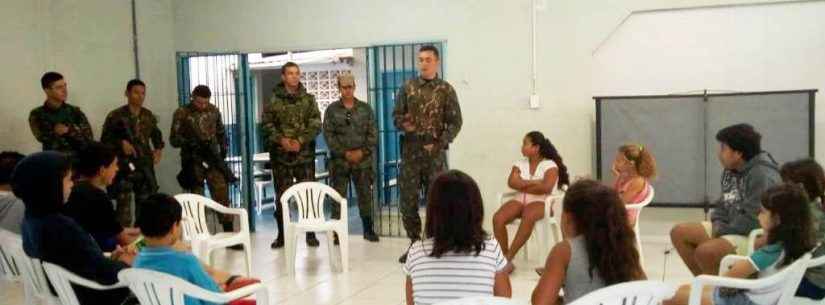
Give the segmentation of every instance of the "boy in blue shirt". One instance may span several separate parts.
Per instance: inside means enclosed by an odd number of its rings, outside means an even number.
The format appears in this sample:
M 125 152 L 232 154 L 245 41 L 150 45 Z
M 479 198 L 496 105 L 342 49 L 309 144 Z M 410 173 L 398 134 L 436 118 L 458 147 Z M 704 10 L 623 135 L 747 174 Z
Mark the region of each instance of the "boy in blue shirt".
M 141 249 L 132 267 L 148 269 L 173 275 L 183 279 L 197 286 L 213 292 L 223 292 L 228 287 L 236 286 L 233 282 L 249 282 L 250 280 L 215 270 L 204 265 L 192 254 L 174 249 L 174 245 L 179 242 L 182 231 L 181 221 L 182 217 L 182 209 L 180 204 L 171 196 L 164 194 L 155 194 L 142 203 L 141 212 L 137 219 L 136 224 L 141 230 L 144 237 L 145 248 Z M 218 305 L 213 303 L 185 296 L 185 305 Z

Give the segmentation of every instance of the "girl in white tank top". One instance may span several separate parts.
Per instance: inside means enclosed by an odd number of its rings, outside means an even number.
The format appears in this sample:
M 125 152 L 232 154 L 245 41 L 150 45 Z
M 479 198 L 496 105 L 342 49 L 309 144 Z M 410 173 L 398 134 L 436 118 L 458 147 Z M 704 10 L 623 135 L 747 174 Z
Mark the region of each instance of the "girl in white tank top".
M 522 155 L 526 158 L 514 163 L 507 181 L 508 187 L 515 191 L 515 195 L 501 205 L 493 217 L 494 234 L 500 245 L 508 261 L 512 261 L 512 259 L 529 238 L 536 222 L 545 217 L 544 212 L 545 199 L 560 186 L 567 186 L 569 179 L 566 167 L 553 144 L 539 132 L 535 131 L 529 133 L 524 137 L 521 149 Z M 519 227 L 511 246 L 508 240 L 507 225 L 516 219 L 520 219 Z

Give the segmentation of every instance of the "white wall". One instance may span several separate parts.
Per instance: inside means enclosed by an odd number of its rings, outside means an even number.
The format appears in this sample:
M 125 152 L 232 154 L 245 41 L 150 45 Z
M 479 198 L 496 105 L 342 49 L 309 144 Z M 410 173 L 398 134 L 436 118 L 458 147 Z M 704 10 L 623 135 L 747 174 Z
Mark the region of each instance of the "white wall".
M 593 74 L 593 92 L 598 95 L 671 94 L 705 89 L 727 91 L 752 91 L 820 89 L 819 98 L 825 86 L 825 1 L 653 12 L 633 15 L 594 55 Z M 816 139 L 818 160 L 825 156 L 823 137 L 821 131 Z M 816 129 L 822 130 L 824 113 L 819 106 L 815 115 L 817 119 Z
M 172 0 L 137 0 L 137 16 L 141 77 L 147 84 L 147 91 L 146 106 L 152 110 L 159 119 L 159 127 L 162 131 L 167 145 L 164 151 L 164 158 L 160 165 L 156 167 L 156 173 L 160 187 L 160 191 L 175 194 L 181 191 L 176 179 L 176 175 L 180 169 L 179 150 L 172 148 L 168 141 L 173 113 L 178 106 L 176 67 L 174 39 L 174 25 Z M 117 1 L 128 2 L 124 0 Z
M 519 157 L 520 138 L 529 130 L 542 130 L 556 144 L 574 174 L 590 173 L 592 165 L 593 109 L 591 82 L 592 53 L 620 21 L 634 10 L 737 3 L 746 1 L 705 0 L 547 1 L 548 9 L 539 13 L 538 51 L 539 57 L 538 93 L 542 96 L 542 108 L 537 111 L 527 109 L 530 63 L 529 0 L 509 1 L 391 1 L 369 0 L 333 1 L 313 0 L 295 1 L 243 0 L 229 2 L 216 0 L 183 0 L 175 2 L 176 49 L 202 51 L 233 50 L 244 51 L 310 49 L 362 46 L 386 43 L 446 40 L 446 76 L 458 92 L 464 117 L 464 127 L 452 148 L 452 167 L 466 170 L 480 183 L 488 205 L 487 216 L 491 215 L 494 195 L 503 185 L 509 163 Z M 202 18 L 218 13 L 223 18 Z
M 69 90 L 68 102 L 81 107 L 90 121 L 95 137 L 99 138 L 105 116 L 111 110 L 125 103 L 123 92 L 127 81 L 134 77 L 130 2 L 125 0 L 64 1 L 60 0 L 5 0 L 0 15 L 3 25 L 0 30 L 0 64 L 3 68 L 0 94 L 0 149 L 20 151 L 24 153 L 39 151 L 41 147 L 31 134 L 27 121 L 30 110 L 42 104 L 45 98 L 39 83 L 40 76 L 47 71 L 58 71 L 66 77 Z M 161 126 L 166 136 L 171 123 L 171 113 L 176 105 L 175 95 L 176 91 L 171 0 L 138 0 L 138 17 L 141 51 L 142 77 L 147 83 L 147 106 L 159 116 Z M 167 149 L 166 158 L 158 171 L 164 191 L 176 191 L 174 180 L 172 170 L 176 153 Z

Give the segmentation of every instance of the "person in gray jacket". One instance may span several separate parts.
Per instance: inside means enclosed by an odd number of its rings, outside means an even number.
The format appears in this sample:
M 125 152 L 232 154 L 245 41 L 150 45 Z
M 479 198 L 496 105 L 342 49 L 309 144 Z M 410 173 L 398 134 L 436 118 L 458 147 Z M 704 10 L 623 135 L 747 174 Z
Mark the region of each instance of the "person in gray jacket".
M 753 230 L 759 228 L 757 217 L 761 205 L 760 197 L 765 190 L 781 182 L 778 165 L 769 154 L 761 150 L 761 136 L 750 124 L 737 124 L 721 129 L 715 137 L 720 144 L 718 156 L 721 164 L 724 169 L 721 178 L 721 195 L 710 215 L 711 222 L 697 222 L 677 224 L 671 231 L 671 241 L 684 262 L 694 275 L 705 274 L 718 275 L 719 264 L 724 256 L 730 254 L 747 254 L 748 234 Z
M 15 167 L 24 157 L 21 153 L 5 151 L 0 154 L 0 229 L 6 230 L 17 234 L 21 234 L 21 225 L 23 220 L 25 208 L 23 202 L 12 193 L 10 182 L 13 171 Z

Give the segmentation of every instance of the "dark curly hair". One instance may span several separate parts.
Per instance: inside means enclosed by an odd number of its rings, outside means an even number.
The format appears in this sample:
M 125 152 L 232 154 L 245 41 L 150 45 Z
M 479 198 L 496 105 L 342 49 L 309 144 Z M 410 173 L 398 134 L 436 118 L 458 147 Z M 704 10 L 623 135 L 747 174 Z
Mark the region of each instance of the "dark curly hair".
M 592 278 L 594 270 L 604 280 L 605 284 L 610 285 L 629 281 L 645 279 L 645 275 L 640 263 L 639 253 L 636 248 L 635 235 L 627 219 L 625 206 L 616 191 L 596 181 L 586 179 L 575 182 L 567 191 L 563 202 L 564 213 L 568 213 L 572 216 L 576 230 L 585 239 L 587 254 L 590 264 L 588 272 Z
M 725 144 L 732 149 L 741 153 L 746 162 L 750 160 L 761 152 L 761 134 L 756 131 L 752 125 L 744 123 L 729 126 L 722 129 L 716 134 L 717 141 Z
M 780 243 L 784 247 L 785 256 L 781 264 L 783 266 L 788 265 L 812 249 L 816 244 L 812 215 L 809 205 L 809 199 L 802 185 L 789 183 L 783 183 L 770 188 L 763 193 L 761 199 L 763 208 L 779 219 L 779 224 L 775 226 L 766 232 L 768 244 Z
M 803 185 L 808 195 L 809 199 L 813 200 L 817 198 L 820 199 L 820 204 L 825 204 L 825 172 L 818 162 L 813 159 L 802 159 L 783 164 L 781 168 L 780 173 L 783 181 L 791 183 L 798 183 Z

